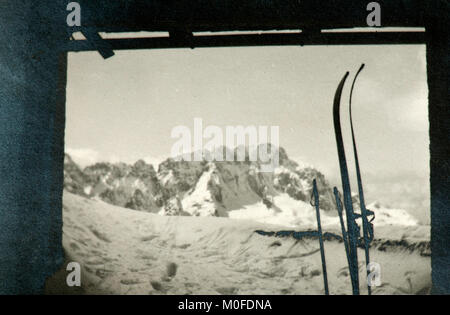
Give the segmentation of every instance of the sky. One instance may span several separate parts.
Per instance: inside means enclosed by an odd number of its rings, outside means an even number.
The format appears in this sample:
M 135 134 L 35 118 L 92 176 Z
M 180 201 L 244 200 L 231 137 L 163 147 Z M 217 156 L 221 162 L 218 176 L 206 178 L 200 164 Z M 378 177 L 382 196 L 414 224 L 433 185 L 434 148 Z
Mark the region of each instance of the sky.
M 351 80 L 361 63 L 366 63 L 353 92 L 353 119 L 362 173 L 369 200 L 378 200 L 392 207 L 407 208 L 423 221 L 429 222 L 429 148 L 425 46 L 421 45 L 385 46 L 276 47 L 251 47 L 118 51 L 114 57 L 105 60 L 96 52 L 69 53 L 67 96 L 66 151 L 83 167 L 98 161 L 122 161 L 131 163 L 141 158 L 153 164 L 169 156 L 176 139 L 171 138 L 171 129 L 182 124 L 193 130 L 194 117 L 202 118 L 204 127 L 214 125 L 221 127 L 241 125 L 279 126 L 280 144 L 286 150 L 289 157 L 315 167 L 322 171 L 333 185 L 339 184 L 339 169 L 332 117 L 332 103 L 337 84 L 346 71 L 350 71 L 350 79 L 346 84 L 342 98 L 342 123 L 349 168 L 353 166 L 350 129 L 346 113 Z M 349 170 L 354 180 L 354 170 Z M 353 179 L 353 190 L 357 189 Z

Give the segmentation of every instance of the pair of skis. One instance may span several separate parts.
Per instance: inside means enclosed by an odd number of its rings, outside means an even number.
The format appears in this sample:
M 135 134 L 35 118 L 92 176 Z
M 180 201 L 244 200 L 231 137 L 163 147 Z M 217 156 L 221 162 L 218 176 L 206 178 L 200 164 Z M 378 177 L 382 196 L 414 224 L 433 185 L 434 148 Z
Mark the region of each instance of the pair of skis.
M 347 72 L 339 83 L 335 94 L 333 106 L 333 117 L 339 162 L 343 190 L 344 204 L 342 204 L 340 193 L 336 187 L 334 187 L 334 192 L 342 233 L 352 286 L 353 295 L 359 295 L 359 269 L 358 262 L 357 247 L 362 245 L 364 246 L 367 276 L 369 276 L 369 272 L 368 268 L 370 261 L 369 247 L 374 235 L 372 221 L 374 217 L 374 213 L 366 208 L 365 203 L 360 169 L 352 118 L 352 96 L 355 83 L 358 76 L 364 67 L 363 63 L 355 75 L 351 88 L 349 104 L 349 111 L 353 148 L 356 169 L 361 215 L 354 212 L 348 171 L 340 121 L 340 101 L 344 85 L 349 73 Z M 314 179 L 312 192 L 311 205 L 315 207 L 318 229 L 318 234 L 322 264 L 325 295 L 329 294 L 326 265 L 322 232 L 321 225 L 319 203 L 319 197 L 316 180 Z M 363 232 L 363 242 L 361 245 L 360 233 L 360 229 L 356 221 L 357 218 L 362 218 Z M 343 213 L 344 206 L 346 216 L 347 230 L 344 222 Z M 368 283 L 368 294 L 371 295 L 371 288 Z M 368 216 L 373 216 L 369 222 Z
M 358 245 L 361 245 L 360 234 L 360 230 L 355 219 L 361 218 L 363 227 L 363 243 L 365 254 L 367 276 L 370 272 L 367 268 L 370 262 L 370 258 L 369 251 L 370 243 L 373 239 L 373 227 L 371 223 L 373 217 L 370 222 L 367 217 L 375 214 L 366 208 L 365 203 L 357 150 L 352 119 L 352 109 L 351 104 L 354 85 L 359 74 L 364 67 L 363 63 L 355 75 L 351 88 L 349 104 L 349 112 L 351 128 L 354 155 L 358 186 L 358 191 L 361 211 L 361 215 L 354 212 L 348 171 L 342 134 L 340 116 L 340 101 L 344 85 L 349 73 L 347 72 L 339 83 L 335 94 L 333 106 L 333 117 L 337 147 L 341 177 L 343 192 L 344 204 L 342 204 L 339 192 L 334 186 L 334 193 L 343 236 L 345 249 L 349 268 L 353 294 L 358 296 L 359 292 L 359 273 L 357 249 Z M 347 230 L 346 230 L 343 217 L 343 205 L 345 208 Z M 368 294 L 371 295 L 371 288 L 368 284 Z

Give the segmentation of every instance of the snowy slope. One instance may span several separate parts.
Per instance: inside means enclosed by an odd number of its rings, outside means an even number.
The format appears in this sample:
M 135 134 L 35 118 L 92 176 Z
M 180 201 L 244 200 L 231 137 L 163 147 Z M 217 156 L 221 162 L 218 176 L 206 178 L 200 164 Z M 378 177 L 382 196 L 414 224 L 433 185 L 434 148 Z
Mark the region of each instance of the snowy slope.
M 82 292 L 101 294 L 323 294 L 320 257 L 317 240 L 311 239 L 296 240 L 292 238 L 277 238 L 259 235 L 254 230 L 276 231 L 287 227 L 260 223 L 253 221 L 213 217 L 165 216 L 113 206 L 102 201 L 87 199 L 64 191 L 63 242 L 68 261 L 78 261 L 82 268 Z M 374 294 L 403 294 L 426 293 L 430 285 L 430 259 L 418 250 L 420 246 L 413 245 L 428 239 L 428 235 L 417 227 L 409 227 L 406 234 L 401 234 L 400 229 L 384 226 L 384 240 L 372 249 L 372 259 L 380 264 L 382 269 L 382 286 L 373 289 Z M 325 245 L 331 294 L 351 294 L 351 289 L 343 244 L 336 241 L 327 241 Z M 66 279 L 56 277 L 49 280 L 47 287 L 48 293 L 67 293 L 67 287 L 58 283 Z M 361 260 L 360 277 L 364 279 L 364 268 Z M 407 238 L 413 236 L 414 243 L 408 243 Z M 363 280 L 360 287 L 363 292 L 365 284 Z
M 261 202 L 246 206 L 241 209 L 229 212 L 229 217 L 235 219 L 245 219 L 254 220 L 258 222 L 281 225 L 296 228 L 316 228 L 317 224 L 315 209 L 310 204 L 300 200 L 295 200 L 291 198 L 286 194 L 281 194 L 273 197 L 274 207 L 269 209 Z M 376 204 L 369 204 L 368 208 L 374 210 L 376 214 L 373 222 L 375 229 L 384 226 L 397 226 L 398 228 L 418 226 L 418 222 L 404 210 L 398 209 L 393 209 L 385 208 Z M 337 216 L 321 210 L 321 222 L 322 226 L 328 226 L 336 228 L 340 227 L 339 219 Z M 362 223 L 360 219 L 356 221 L 361 225 Z
M 375 202 L 368 205 L 367 208 L 375 212 L 376 215 L 375 222 L 378 226 L 388 225 L 409 226 L 415 226 L 419 224 L 417 219 L 412 216 L 406 211 L 402 209 L 396 209 L 384 207 L 378 203 Z

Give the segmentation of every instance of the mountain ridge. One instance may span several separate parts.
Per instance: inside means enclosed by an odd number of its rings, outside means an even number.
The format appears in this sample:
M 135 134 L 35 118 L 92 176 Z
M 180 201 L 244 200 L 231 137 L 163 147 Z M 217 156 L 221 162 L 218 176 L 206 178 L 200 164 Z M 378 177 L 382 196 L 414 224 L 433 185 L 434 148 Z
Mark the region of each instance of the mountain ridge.
M 185 214 L 196 215 L 228 216 L 228 212 L 256 202 L 263 201 L 270 208 L 273 197 L 279 194 L 285 193 L 295 200 L 308 202 L 312 191 L 312 179 L 317 178 L 320 195 L 321 208 L 326 211 L 333 210 L 333 199 L 332 190 L 322 173 L 311 167 L 301 167 L 294 161 L 289 159 L 286 152 L 283 148 L 279 148 L 279 166 L 271 173 L 260 172 L 261 163 L 257 161 L 250 161 L 247 147 L 244 161 L 209 161 L 205 159 L 201 161 L 186 161 L 168 158 L 159 164 L 158 171 L 151 165 L 142 160 L 138 160 L 135 164 L 99 162 L 81 169 L 66 152 L 64 170 L 64 188 L 70 192 L 85 197 L 98 198 L 108 203 L 132 209 L 171 215 L 176 214 L 181 211 Z M 239 148 L 235 148 L 235 155 Z
M 64 186 L 65 190 L 83 197 L 100 200 L 116 206 L 168 216 L 178 215 L 187 216 L 213 216 L 255 220 L 267 223 L 275 223 L 288 226 L 298 226 L 302 225 L 315 226 L 316 222 L 315 215 L 310 203 L 312 191 L 312 182 L 315 178 L 318 184 L 320 209 L 324 212 L 322 224 L 339 225 L 332 188 L 322 173 L 313 167 L 300 165 L 289 158 L 285 150 L 279 147 L 279 165 L 271 172 L 260 172 L 260 161 L 250 161 L 247 148 L 244 161 L 213 161 L 205 159 L 201 161 L 185 161 L 172 158 L 168 158 L 158 165 L 158 169 L 142 160 L 138 160 L 134 164 L 99 162 L 81 169 L 67 153 L 65 157 L 64 172 Z M 380 225 L 398 225 L 413 226 L 418 224 L 416 220 L 404 210 L 386 208 L 375 202 L 367 206 L 376 211 L 376 222 Z M 355 209 L 359 209 L 357 194 L 352 194 Z

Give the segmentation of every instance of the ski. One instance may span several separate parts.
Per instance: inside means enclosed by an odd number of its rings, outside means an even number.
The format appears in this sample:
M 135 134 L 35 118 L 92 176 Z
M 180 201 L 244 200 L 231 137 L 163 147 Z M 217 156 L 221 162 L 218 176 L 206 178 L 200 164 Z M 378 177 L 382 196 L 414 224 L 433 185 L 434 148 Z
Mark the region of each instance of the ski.
M 314 204 L 311 204 L 315 207 L 316 211 L 316 214 L 318 230 L 318 234 L 320 249 L 322 263 L 323 275 L 324 285 L 325 295 L 329 295 L 328 281 L 327 276 L 327 271 L 325 257 L 323 239 L 320 216 L 319 200 L 319 196 L 317 186 L 316 179 L 314 179 L 313 182 L 313 192 Z M 312 197 L 311 200 L 312 202 Z
M 359 74 L 364 68 L 364 64 L 362 64 L 355 76 L 353 80 L 350 92 L 349 105 L 349 113 L 354 155 L 358 187 L 358 191 L 361 211 L 363 230 L 364 245 L 366 265 L 367 276 L 369 276 L 370 272 L 367 268 L 370 262 L 370 255 L 369 251 L 370 243 L 373 239 L 373 225 L 368 221 L 367 216 L 370 215 L 374 215 L 374 213 L 366 208 L 365 203 L 360 169 L 355 137 L 352 118 L 352 96 L 355 83 L 357 78 Z M 368 295 L 371 295 L 371 288 L 368 283 Z
M 348 243 L 348 253 L 350 274 L 352 286 L 353 295 L 359 295 L 359 278 L 358 269 L 357 246 L 359 235 L 359 230 L 355 220 L 355 214 L 353 209 L 350 184 L 346 159 L 340 120 L 340 101 L 344 84 L 349 74 L 347 71 L 346 73 L 340 82 L 335 93 L 333 105 L 333 117 L 338 154 L 343 192 L 344 204 L 346 212 Z
M 340 196 L 338 189 L 334 186 L 334 192 L 337 208 L 339 218 L 341 227 L 342 235 L 343 240 L 349 268 L 350 268 L 351 263 L 350 262 L 350 257 L 348 241 L 348 236 L 346 231 L 344 222 L 343 217 L 343 213 L 342 204 Z

